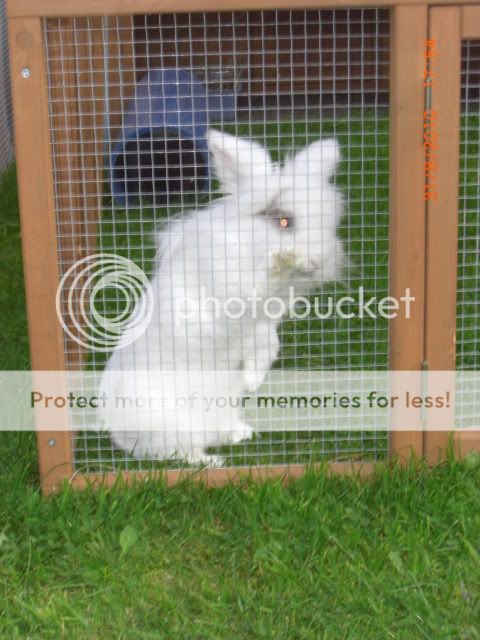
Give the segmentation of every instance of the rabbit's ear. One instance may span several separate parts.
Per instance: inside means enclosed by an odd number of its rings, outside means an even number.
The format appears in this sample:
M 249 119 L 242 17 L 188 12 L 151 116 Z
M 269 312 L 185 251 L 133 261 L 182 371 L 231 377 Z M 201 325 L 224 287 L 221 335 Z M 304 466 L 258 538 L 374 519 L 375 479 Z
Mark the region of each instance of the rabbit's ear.
M 217 131 L 209 128 L 208 135 L 208 146 L 213 159 L 215 174 L 220 182 L 224 193 L 231 194 L 236 192 L 243 186 L 251 186 L 252 180 L 271 172 L 271 160 L 266 150 L 258 143 Z
M 319 140 L 311 144 L 304 149 L 297 153 L 294 159 L 295 170 L 299 173 L 316 177 L 320 177 L 327 180 L 333 176 L 337 165 L 341 159 L 341 152 L 339 144 L 335 138 L 329 138 L 327 139 Z

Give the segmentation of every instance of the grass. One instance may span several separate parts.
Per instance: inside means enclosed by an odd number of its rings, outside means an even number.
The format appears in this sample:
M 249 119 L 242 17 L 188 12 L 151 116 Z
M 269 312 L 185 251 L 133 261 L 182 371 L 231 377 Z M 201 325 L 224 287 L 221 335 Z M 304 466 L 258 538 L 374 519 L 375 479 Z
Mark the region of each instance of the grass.
M 277 482 L 212 489 L 187 483 L 168 490 L 160 481 L 150 481 L 128 488 L 119 485 L 110 490 L 74 492 L 65 487 L 59 494 L 47 500 L 39 492 L 34 435 L 29 433 L 0 433 L 0 639 L 122 639 L 211 640 L 236 639 L 366 640 L 383 638 L 404 639 L 475 640 L 480 638 L 480 464 L 478 455 L 461 462 L 452 459 L 430 471 L 419 461 L 404 469 L 379 467 L 372 479 L 329 477 L 322 469 L 284 488 Z M 0 183 L 1 223 L 1 294 L 2 298 L 0 363 L 3 369 L 28 369 L 28 354 L 14 170 L 10 170 Z
M 276 482 L 258 486 L 250 484 L 213 489 L 186 483 L 170 489 L 155 480 L 127 489 L 120 486 L 110 490 L 76 492 L 66 489 L 50 500 L 42 499 L 36 488 L 3 472 L 0 476 L 0 516 L 3 529 L 0 534 L 0 638 L 153 639 L 334 639 L 423 638 L 472 640 L 480 637 L 480 467 L 478 457 L 463 463 L 452 462 L 430 471 L 417 464 L 406 469 L 380 470 L 371 481 L 330 477 L 318 471 L 285 488 Z M 22 461 L 15 461 L 15 473 L 22 474 Z
M 6 370 L 27 369 L 29 365 L 28 346 L 28 335 L 26 319 L 20 232 L 15 167 L 11 166 L 0 178 L 0 241 L 1 245 L 0 258 L 0 306 L 2 310 L 0 317 L 0 370 Z

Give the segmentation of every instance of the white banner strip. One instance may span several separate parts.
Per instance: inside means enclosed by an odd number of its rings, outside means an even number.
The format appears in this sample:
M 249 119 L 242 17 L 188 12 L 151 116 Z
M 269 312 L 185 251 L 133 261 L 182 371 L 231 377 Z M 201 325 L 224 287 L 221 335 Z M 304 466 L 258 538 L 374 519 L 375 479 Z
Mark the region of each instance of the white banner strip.
M 256 391 L 246 391 L 243 371 L 112 371 L 104 372 L 0 372 L 0 431 L 34 430 L 153 431 L 174 430 L 178 433 L 227 427 L 240 416 L 257 432 L 325 431 L 450 430 L 480 430 L 480 371 L 451 372 L 314 370 L 275 370 L 268 372 Z

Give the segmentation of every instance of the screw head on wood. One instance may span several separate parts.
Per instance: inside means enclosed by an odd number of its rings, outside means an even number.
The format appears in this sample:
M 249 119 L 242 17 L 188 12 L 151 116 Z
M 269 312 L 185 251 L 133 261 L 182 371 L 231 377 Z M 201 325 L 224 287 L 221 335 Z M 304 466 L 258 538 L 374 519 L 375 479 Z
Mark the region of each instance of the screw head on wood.
M 49 439 L 47 443 L 49 447 L 54 447 L 56 444 L 56 440 L 54 439 Z
M 31 74 L 31 70 L 27 67 L 24 67 L 21 72 L 22 78 L 26 79 L 30 78 Z

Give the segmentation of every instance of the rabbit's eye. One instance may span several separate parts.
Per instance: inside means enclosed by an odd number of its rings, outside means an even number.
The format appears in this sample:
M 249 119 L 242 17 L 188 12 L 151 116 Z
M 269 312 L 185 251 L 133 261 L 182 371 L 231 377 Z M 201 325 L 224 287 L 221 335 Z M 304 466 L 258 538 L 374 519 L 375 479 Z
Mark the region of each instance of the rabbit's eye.
M 275 222 L 283 229 L 289 229 L 293 228 L 294 218 L 290 216 L 289 212 L 283 211 L 276 211 L 274 218 Z
M 276 224 L 285 229 L 288 228 L 292 228 L 293 224 L 293 219 L 288 212 L 277 207 L 268 207 L 260 213 L 270 219 Z

